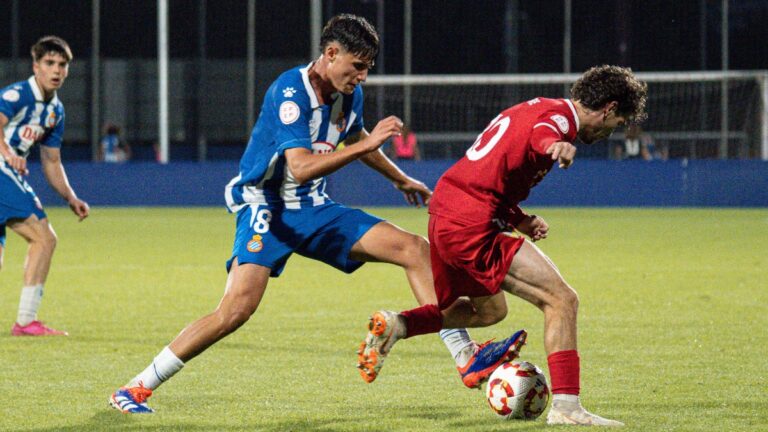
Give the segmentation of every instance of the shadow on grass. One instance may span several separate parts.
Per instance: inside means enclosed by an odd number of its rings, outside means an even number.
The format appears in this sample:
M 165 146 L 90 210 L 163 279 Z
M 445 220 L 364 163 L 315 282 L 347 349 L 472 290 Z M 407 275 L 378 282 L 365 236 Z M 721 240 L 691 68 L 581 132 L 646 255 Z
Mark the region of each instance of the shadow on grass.
M 146 415 L 134 415 L 122 414 L 111 409 L 98 412 L 90 418 L 87 422 L 75 425 L 44 428 L 25 429 L 31 432 L 76 432 L 98 430 L 121 431 L 238 431 L 242 430 L 274 432 L 320 430 L 325 431 L 348 430 L 355 430 L 355 418 L 324 420 L 298 419 L 282 421 L 251 422 L 245 421 L 237 425 L 229 424 L 225 425 L 217 424 L 197 423 L 186 421 L 181 421 L 174 424 L 168 424 L 167 420 L 158 414 Z

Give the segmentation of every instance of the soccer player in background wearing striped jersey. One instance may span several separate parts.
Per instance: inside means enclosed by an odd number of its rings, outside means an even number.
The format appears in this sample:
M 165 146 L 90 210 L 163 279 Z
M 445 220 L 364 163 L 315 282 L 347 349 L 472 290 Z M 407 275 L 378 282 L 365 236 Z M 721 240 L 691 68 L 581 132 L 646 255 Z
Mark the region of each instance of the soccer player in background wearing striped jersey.
M 38 320 L 37 316 L 57 239 L 39 199 L 24 177 L 28 174 L 26 159 L 33 146 L 39 142 L 42 169 L 48 183 L 68 203 L 70 208 L 81 221 L 89 215 L 89 205 L 78 197 L 68 181 L 61 159 L 60 151 L 64 129 L 64 108 L 57 96 L 57 91 L 63 84 L 68 74 L 68 67 L 73 57 L 67 42 L 57 36 L 47 36 L 40 39 L 31 49 L 34 74 L 28 80 L 15 83 L 0 90 L 0 264 L 4 252 L 7 227 L 19 234 L 29 245 L 25 263 L 24 280 L 16 323 L 12 326 L 11 335 L 18 336 L 68 335 L 67 333 L 48 327 Z

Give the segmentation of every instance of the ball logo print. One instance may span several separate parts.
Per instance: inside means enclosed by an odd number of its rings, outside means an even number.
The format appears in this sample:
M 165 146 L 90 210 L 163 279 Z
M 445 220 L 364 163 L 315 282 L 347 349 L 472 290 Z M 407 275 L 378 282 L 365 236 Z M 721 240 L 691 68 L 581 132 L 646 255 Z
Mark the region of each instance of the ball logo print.
M 504 419 L 521 419 L 532 420 L 537 418 L 544 412 L 549 400 L 549 391 L 546 378 L 538 367 L 528 362 L 507 362 L 498 367 L 490 377 L 486 389 L 486 397 L 490 407 L 495 414 Z

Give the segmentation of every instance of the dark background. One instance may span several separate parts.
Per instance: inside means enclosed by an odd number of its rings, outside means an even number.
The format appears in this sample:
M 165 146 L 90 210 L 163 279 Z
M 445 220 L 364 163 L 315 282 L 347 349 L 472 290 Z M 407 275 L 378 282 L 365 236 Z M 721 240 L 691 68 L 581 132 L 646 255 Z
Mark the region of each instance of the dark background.
M 512 1 L 498 0 L 413 0 L 413 74 L 522 72 L 527 73 L 563 72 L 563 0 Z M 573 0 L 572 71 L 577 72 L 599 63 L 627 65 L 638 71 L 661 71 L 716 70 L 721 68 L 720 40 L 721 0 L 657 0 L 637 1 Z M 86 0 L 19 0 L 19 54 L 26 57 L 28 47 L 43 34 L 58 34 L 70 42 L 76 57 L 87 58 L 91 53 L 91 2 Z M 156 0 L 101 0 L 101 56 L 109 58 L 151 58 L 157 56 Z M 257 0 L 256 5 L 256 58 L 312 58 L 317 50 L 310 51 L 310 0 Z M 768 69 L 768 0 L 731 0 L 729 4 L 730 69 Z M 208 0 L 205 4 L 206 41 L 205 52 L 208 58 L 245 58 L 246 52 L 247 0 Z M 193 0 L 169 0 L 170 55 L 177 58 L 195 57 L 200 54 L 198 12 L 201 2 Z M 385 4 L 384 47 L 385 73 L 403 73 L 402 47 L 403 1 L 386 0 Z M 323 21 L 335 13 L 348 12 L 363 15 L 376 25 L 378 2 L 371 0 L 325 0 L 323 4 Z M 508 4 L 514 5 L 516 60 L 510 65 L 505 54 L 505 19 Z M 0 57 L 10 57 L 12 53 L 11 25 L 2 24 L 0 32 Z M 0 23 L 10 23 L 12 1 L 2 0 L 0 10 Z

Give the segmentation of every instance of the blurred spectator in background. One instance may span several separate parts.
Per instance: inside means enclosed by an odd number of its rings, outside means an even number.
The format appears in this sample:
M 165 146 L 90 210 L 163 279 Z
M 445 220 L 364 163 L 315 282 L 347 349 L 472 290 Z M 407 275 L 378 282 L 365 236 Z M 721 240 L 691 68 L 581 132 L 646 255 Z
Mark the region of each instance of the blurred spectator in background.
M 627 127 L 625 135 L 623 159 L 637 159 L 650 160 L 654 159 L 655 148 L 653 139 L 649 134 L 644 132 L 640 126 L 635 124 L 631 124 Z
M 421 157 L 416 136 L 409 126 L 405 125 L 402 130 L 402 134 L 392 138 L 392 146 L 391 155 L 392 159 L 396 160 L 399 159 L 420 161 Z
M 97 158 L 100 161 L 108 163 L 122 163 L 131 159 L 131 149 L 128 143 L 120 139 L 120 127 L 112 123 L 106 123 L 104 126 L 104 135 L 100 142 Z

